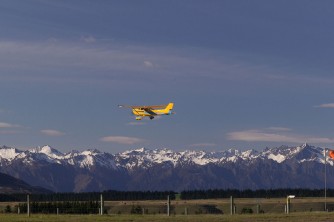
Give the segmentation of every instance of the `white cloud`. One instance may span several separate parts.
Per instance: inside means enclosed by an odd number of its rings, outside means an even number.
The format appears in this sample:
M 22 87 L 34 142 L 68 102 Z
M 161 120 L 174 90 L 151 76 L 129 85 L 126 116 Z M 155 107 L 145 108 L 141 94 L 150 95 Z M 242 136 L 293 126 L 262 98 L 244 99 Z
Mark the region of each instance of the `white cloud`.
M 45 130 L 41 130 L 40 132 L 45 135 L 52 136 L 62 136 L 66 134 L 60 131 L 51 129 L 43 129 Z
M 19 125 L 13 124 L 2 122 L 0 122 L 0 128 L 11 128 L 22 127 Z
M 287 132 L 281 131 L 274 132 L 270 131 L 260 130 L 252 129 L 254 130 L 248 130 L 231 132 L 227 134 L 227 138 L 230 140 L 242 141 L 253 142 L 271 142 L 294 143 L 303 143 L 307 142 L 312 143 L 320 143 L 325 144 L 334 143 L 334 138 L 318 137 L 302 135 L 288 134 Z
M 323 104 L 315 106 L 317 108 L 334 108 L 334 103 L 326 103 L 328 104 Z
M 117 136 L 108 136 L 100 139 L 101 141 L 106 142 L 112 142 L 122 144 L 132 145 L 133 144 L 142 143 L 146 141 L 143 139 L 138 138 L 134 137 Z

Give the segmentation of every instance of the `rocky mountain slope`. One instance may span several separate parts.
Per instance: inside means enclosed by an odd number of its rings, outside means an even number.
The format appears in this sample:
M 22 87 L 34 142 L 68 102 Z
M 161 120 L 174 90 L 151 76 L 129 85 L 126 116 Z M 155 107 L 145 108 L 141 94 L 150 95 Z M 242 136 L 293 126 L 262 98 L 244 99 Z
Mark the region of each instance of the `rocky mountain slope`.
M 40 187 L 34 187 L 21 180 L 15 178 L 6 174 L 0 173 L 0 194 L 24 193 L 28 194 L 29 193 L 51 193 L 51 191 Z

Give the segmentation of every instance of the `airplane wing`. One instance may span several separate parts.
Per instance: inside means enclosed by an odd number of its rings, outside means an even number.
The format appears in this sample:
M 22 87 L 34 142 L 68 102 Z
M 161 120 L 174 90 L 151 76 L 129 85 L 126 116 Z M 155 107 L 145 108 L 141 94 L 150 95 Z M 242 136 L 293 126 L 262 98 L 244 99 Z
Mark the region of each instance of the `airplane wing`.
M 166 105 L 158 105 L 142 106 L 129 106 L 130 108 L 137 109 L 144 109 L 145 111 L 149 110 L 160 109 L 164 109 L 166 108 L 168 104 L 164 104 Z
M 156 115 L 156 113 L 152 110 L 154 109 L 149 108 L 145 108 L 142 110 L 145 110 L 148 114 L 152 115 Z
M 119 108 L 125 108 L 140 109 L 165 109 L 168 104 L 164 104 L 166 105 L 156 105 L 144 106 L 140 106 L 124 105 L 118 105 Z

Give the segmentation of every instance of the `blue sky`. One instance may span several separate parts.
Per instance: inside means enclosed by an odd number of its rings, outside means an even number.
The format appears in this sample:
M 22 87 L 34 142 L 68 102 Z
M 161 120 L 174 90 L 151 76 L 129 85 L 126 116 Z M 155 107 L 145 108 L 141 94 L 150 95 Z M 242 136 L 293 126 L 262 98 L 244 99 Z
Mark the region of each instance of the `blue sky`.
M 201 1 L 195 0 L 175 1 L 146 1 L 28 0 L 2 0 L 0 4 L 0 138 L 1 144 L 24 149 L 48 144 L 64 152 L 93 148 L 112 153 L 143 147 L 151 149 L 159 148 L 206 150 L 223 150 L 231 148 L 248 149 L 259 149 L 282 145 L 298 145 L 306 142 L 316 146 L 334 147 L 334 74 L 334 41 L 334 1 L 289 1 Z M 176 115 L 150 120 L 135 121 L 129 110 L 116 108 L 118 104 L 139 105 L 163 104 L 174 102 Z

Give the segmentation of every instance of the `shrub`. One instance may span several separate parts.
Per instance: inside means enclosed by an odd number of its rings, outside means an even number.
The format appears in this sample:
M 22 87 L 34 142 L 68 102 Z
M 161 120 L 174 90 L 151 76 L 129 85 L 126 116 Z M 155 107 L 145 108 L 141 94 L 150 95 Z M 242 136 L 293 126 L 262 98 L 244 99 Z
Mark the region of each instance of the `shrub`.
M 252 214 L 253 212 L 254 211 L 250 208 L 244 208 L 241 210 L 241 214 Z

